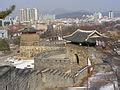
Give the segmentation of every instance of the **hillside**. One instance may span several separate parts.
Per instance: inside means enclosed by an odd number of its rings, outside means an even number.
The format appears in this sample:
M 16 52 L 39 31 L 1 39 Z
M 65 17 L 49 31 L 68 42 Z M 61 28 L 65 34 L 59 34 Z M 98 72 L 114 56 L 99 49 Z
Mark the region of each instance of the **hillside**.
M 73 12 L 67 13 L 56 15 L 56 18 L 59 18 L 57 19 L 62 18 L 79 18 L 83 16 L 84 15 L 91 15 L 93 13 L 86 11 L 76 11 L 78 12 Z

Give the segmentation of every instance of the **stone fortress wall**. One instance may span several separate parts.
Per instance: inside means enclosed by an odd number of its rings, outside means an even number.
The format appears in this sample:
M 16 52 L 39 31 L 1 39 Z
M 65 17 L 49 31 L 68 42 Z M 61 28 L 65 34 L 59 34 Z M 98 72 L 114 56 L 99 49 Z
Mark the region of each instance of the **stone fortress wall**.
M 78 72 L 74 74 L 73 74 L 62 72 L 59 70 L 55 69 L 45 68 L 41 70 L 24 69 L 18 69 L 14 67 L 8 66 L 2 66 L 1 65 L 0 70 L 2 70 L 2 71 L 0 75 L 0 90 L 45 90 L 46 88 L 51 88 L 66 87 L 79 86 L 82 82 L 84 78 L 87 74 L 87 69 L 83 68 L 78 71 L 80 72 Z M 46 89 L 48 90 L 50 89 Z
M 29 58 L 34 57 L 35 62 L 34 64 L 35 68 L 34 70 L 30 69 L 24 69 L 8 68 L 7 72 L 3 73 L 6 75 L 0 75 L 2 76 L 0 80 L 0 90 L 43 90 L 46 88 L 68 87 L 76 86 L 80 86 L 81 84 L 86 78 L 89 75 L 87 65 L 88 67 L 88 60 L 92 61 L 91 62 L 91 64 L 95 64 L 103 62 L 102 61 L 102 57 L 104 57 L 104 54 L 97 50 L 96 47 L 82 46 L 69 43 L 65 44 L 64 42 L 57 42 L 43 41 L 38 42 L 38 36 L 35 35 L 35 39 L 34 37 L 32 41 L 36 41 L 31 43 L 28 38 L 32 36 L 28 36 L 26 40 L 26 36 L 23 36 L 23 41 L 26 41 L 32 45 L 27 45 L 23 42 L 23 45 L 20 46 L 20 54 L 21 58 Z M 106 67 L 108 69 L 107 65 L 105 66 L 100 66 L 102 67 L 96 66 L 95 68 L 97 69 L 96 72 L 101 70 L 103 72 Z
M 40 41 L 38 45 L 30 45 L 32 46 L 28 45 L 27 46 L 25 45 L 21 45 L 20 48 L 20 57 L 23 58 L 32 58 L 38 54 L 46 51 L 56 50 L 57 49 L 65 47 L 64 46 L 64 42 L 59 41 L 61 42 L 51 42 L 49 41 L 47 42 L 48 41 L 44 42 Z
M 40 80 L 44 82 L 44 85 L 43 86 L 47 88 L 64 87 L 73 86 L 77 83 L 78 84 L 82 83 L 82 78 L 83 80 L 86 76 L 87 78 L 87 70 L 82 71 L 81 73 L 75 76 L 78 72 L 79 69 L 81 71 L 87 64 L 86 62 L 82 64 L 82 63 L 78 65 L 76 59 L 76 62 L 71 59 L 72 55 L 71 57 L 67 57 L 67 49 L 66 48 L 62 49 L 54 50 L 42 53 L 41 53 L 36 57 L 35 58 L 35 68 L 36 70 L 40 70 L 42 72 L 40 73 L 42 76 L 42 80 Z M 36 77 L 39 78 L 41 77 Z M 46 68 L 48 69 L 45 69 Z
M 38 45 L 38 42 L 40 38 L 38 34 L 22 34 L 20 38 L 20 45 L 23 46 L 29 46 Z
M 29 85 L 29 81 L 31 74 L 32 72 L 33 74 L 33 70 L 29 69 L 25 69 L 21 70 L 23 69 L 18 69 L 14 67 L 10 66 L 6 66 L 8 65 L 4 66 L 0 66 L 0 72 L 1 70 L 0 74 L 1 72 L 0 77 L 0 90 L 29 90 L 29 86 L 28 83 Z M 33 89 L 32 89 L 30 90 L 35 90 Z
M 1 89 L 0 90 L 6 90 L 6 88 L 10 88 L 7 90 L 43 90 L 46 88 L 50 88 L 65 87 L 80 86 L 81 84 L 85 79 L 88 75 L 87 62 L 88 58 L 88 56 L 91 61 L 92 59 L 92 63 L 99 63 L 100 61 L 96 59 L 99 57 L 101 57 L 101 53 L 100 55 L 99 53 L 94 56 L 91 54 L 96 52 L 96 50 L 92 47 L 86 47 L 74 45 L 67 44 L 67 45 L 63 47 L 64 46 L 58 47 L 60 48 L 54 46 L 53 49 L 51 49 L 48 51 L 41 52 L 40 54 L 36 55 L 35 60 L 35 68 L 34 70 L 24 69 L 23 70 L 17 69 L 13 69 L 9 72 L 8 73 L 5 79 L 0 79 L 2 81 L 0 81 L 3 85 L 0 86 Z M 98 68 L 97 66 L 96 68 Z M 5 82 L 3 81 L 5 80 Z
M 11 74 L 10 73 L 10 69 L 12 69 L 8 66 L 2 66 L 4 67 L 0 67 L 0 72 L 1 70 L 0 75 L 0 90 L 6 90 L 6 88 L 10 88 L 11 85 L 10 82 L 11 84 L 10 80 Z M 3 71 L 3 72 L 2 73 L 2 71 Z M 6 73 L 8 74 L 5 74 Z
M 38 89 L 36 90 L 39 90 L 41 88 L 49 88 L 54 87 L 52 88 L 59 87 L 64 87 L 62 86 L 68 87 L 73 85 L 73 80 L 72 75 L 63 73 L 64 72 L 58 71 L 60 70 L 46 68 L 46 69 L 43 70 L 36 74 L 38 75 L 37 79 L 38 81 L 37 82 L 39 87 L 37 87 Z M 40 77 L 41 75 L 41 79 Z M 41 87 L 40 85 L 41 83 Z
M 42 52 L 47 51 L 48 51 L 60 48 L 61 47 L 56 47 L 42 46 L 20 46 L 20 57 L 23 58 L 32 58 L 36 55 Z
M 63 49 L 55 49 L 57 50 L 53 50 L 45 52 L 39 54 L 38 57 L 33 58 L 35 59 L 35 69 L 39 70 L 43 68 L 47 68 L 56 69 L 63 71 L 68 70 L 66 69 L 70 69 L 71 65 L 69 64 L 71 63 L 69 59 L 67 58 L 66 57 L 65 52 L 67 52 Z
M 85 79 L 89 74 L 88 73 L 87 64 L 88 66 L 88 59 L 90 60 L 92 64 L 102 63 L 101 59 L 103 55 L 100 51 L 99 53 L 95 47 L 77 46 L 79 45 L 66 44 L 64 48 L 48 51 L 46 53 L 46 51 L 37 55 L 35 58 L 35 69 L 40 71 L 41 72 L 40 74 L 42 75 L 41 80 L 42 82 L 43 80 L 44 84 L 43 86 L 47 88 L 63 87 L 74 86 L 80 86 L 80 85 Z M 62 79 L 63 77 L 61 76 L 65 76 L 71 80 Z M 108 69 L 108 66 L 101 66 L 100 68 L 104 67 L 105 68 L 107 67 Z M 62 80 L 60 83 L 59 79 Z M 97 66 L 95 67 L 99 69 Z M 64 83 L 65 81 L 65 84 L 61 84 Z M 61 74 L 58 73 L 61 72 Z M 96 72 L 98 71 L 97 69 Z M 36 77 L 39 78 L 41 77 Z M 70 76 L 72 77 L 69 77 Z

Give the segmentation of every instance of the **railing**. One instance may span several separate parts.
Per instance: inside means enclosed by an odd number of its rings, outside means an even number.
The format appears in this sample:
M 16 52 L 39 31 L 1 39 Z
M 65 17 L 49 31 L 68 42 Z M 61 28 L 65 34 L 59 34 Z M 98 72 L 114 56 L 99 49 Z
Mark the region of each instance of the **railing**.
M 74 74 L 73 78 L 74 76 L 73 80 L 74 78 L 74 84 L 75 82 L 74 86 L 79 85 L 82 83 L 81 78 L 78 77 L 82 77 L 80 76 L 84 74 L 84 70 L 86 72 L 85 70 L 88 70 L 89 68 L 101 65 L 109 65 L 111 69 L 111 70 L 115 76 L 115 80 L 112 82 L 114 86 L 114 90 L 115 90 L 119 87 L 116 87 L 115 83 L 116 82 L 118 82 L 118 78 L 117 73 L 116 73 L 111 65 L 112 64 L 106 63 L 97 63 L 99 64 L 89 65 L 88 67 L 88 65 L 84 67 L 84 68 L 80 70 L 75 74 Z M 84 75 L 84 79 L 87 75 L 87 82 L 88 84 L 88 76 L 89 78 L 88 72 L 86 76 Z M 110 82 L 112 81 L 108 81 L 106 82 Z M 87 88 L 89 88 L 88 85 L 87 86 Z M 90 89 L 86 89 L 88 90 Z M 115 82 L 114 82 L 114 81 L 115 81 Z

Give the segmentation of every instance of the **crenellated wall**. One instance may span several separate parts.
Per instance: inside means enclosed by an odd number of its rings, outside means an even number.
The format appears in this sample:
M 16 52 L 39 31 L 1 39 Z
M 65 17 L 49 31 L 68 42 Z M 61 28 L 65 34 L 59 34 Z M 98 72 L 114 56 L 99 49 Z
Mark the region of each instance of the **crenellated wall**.
M 67 74 L 55 69 L 47 69 L 49 68 L 42 70 L 41 73 L 42 80 L 44 84 L 44 87 L 48 87 L 49 88 L 54 87 L 52 88 L 57 87 L 64 87 L 62 86 L 67 87 L 74 85 L 73 84 L 73 77 L 72 79 L 73 76 L 69 74 Z
M 81 56 L 81 61 L 80 59 L 80 62 L 83 62 L 78 65 L 77 62 L 73 62 L 72 58 L 71 60 L 72 55 L 72 52 L 68 52 L 71 53 L 71 56 L 69 57 L 68 58 L 68 53 L 67 49 L 65 48 L 61 49 L 53 50 L 41 53 L 35 57 L 35 68 L 36 70 L 40 70 L 41 72 L 41 77 L 37 77 L 40 78 L 42 78 L 42 80 L 46 88 L 62 87 L 66 87 L 71 86 L 71 87 L 77 84 L 78 82 L 80 86 L 80 84 L 86 76 L 87 74 L 87 70 L 85 70 L 80 73 L 79 73 L 77 77 L 74 77 L 75 74 L 78 73 L 78 69 L 79 70 L 86 66 L 87 64 L 86 60 L 85 60 L 85 55 L 83 56 Z M 48 69 L 43 69 L 46 68 Z M 76 50 L 77 51 L 77 47 Z M 75 52 L 77 53 L 79 52 Z M 84 58 L 83 60 L 82 58 Z M 81 50 L 82 52 L 82 49 Z
M 52 42 L 48 41 L 38 41 L 38 45 L 21 45 L 20 48 L 20 58 L 25 58 L 25 59 L 29 58 L 33 58 L 34 57 L 38 54 L 46 51 L 47 52 L 48 51 L 60 49 L 65 47 L 64 41 L 56 41 Z
M 32 58 L 38 54 L 45 51 L 55 50 L 60 48 L 61 47 L 48 46 L 20 46 L 20 57 L 23 58 Z

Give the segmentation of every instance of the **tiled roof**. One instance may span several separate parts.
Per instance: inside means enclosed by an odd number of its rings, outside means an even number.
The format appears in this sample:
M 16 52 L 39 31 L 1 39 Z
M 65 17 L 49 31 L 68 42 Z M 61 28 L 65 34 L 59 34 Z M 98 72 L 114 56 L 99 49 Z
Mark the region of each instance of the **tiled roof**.
M 26 28 L 20 31 L 23 33 L 36 33 L 38 31 L 36 29 L 32 28 Z
M 98 32 L 96 30 L 88 31 L 77 29 L 79 30 L 77 30 L 73 33 L 70 35 L 62 37 L 65 39 L 65 40 L 77 43 L 86 42 L 93 42 L 94 40 L 94 38 L 92 39 L 89 38 L 94 34 L 96 34 L 101 37 L 102 35 Z M 98 36 L 97 38 L 99 38 Z

